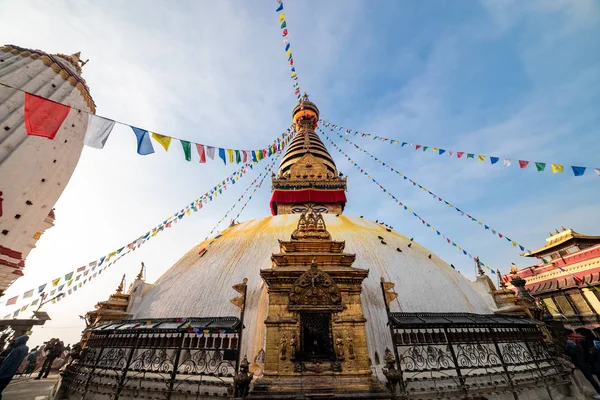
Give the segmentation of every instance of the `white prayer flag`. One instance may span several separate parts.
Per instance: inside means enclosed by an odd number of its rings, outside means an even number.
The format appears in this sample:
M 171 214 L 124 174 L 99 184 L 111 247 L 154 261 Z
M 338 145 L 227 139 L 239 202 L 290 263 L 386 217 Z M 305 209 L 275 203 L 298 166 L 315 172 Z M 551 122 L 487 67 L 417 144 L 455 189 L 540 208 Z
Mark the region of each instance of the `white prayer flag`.
M 88 114 L 88 124 L 86 132 L 84 139 L 84 144 L 90 147 L 102 150 L 116 122 L 108 119 L 91 114 Z
M 504 166 L 507 167 L 511 165 L 512 160 L 508 159 L 504 159 Z
M 594 168 L 594 169 L 596 173 L 596 174 L 600 176 L 600 168 Z
M 210 159 L 214 160 L 215 150 L 215 148 L 211 146 L 206 146 L 206 154 Z

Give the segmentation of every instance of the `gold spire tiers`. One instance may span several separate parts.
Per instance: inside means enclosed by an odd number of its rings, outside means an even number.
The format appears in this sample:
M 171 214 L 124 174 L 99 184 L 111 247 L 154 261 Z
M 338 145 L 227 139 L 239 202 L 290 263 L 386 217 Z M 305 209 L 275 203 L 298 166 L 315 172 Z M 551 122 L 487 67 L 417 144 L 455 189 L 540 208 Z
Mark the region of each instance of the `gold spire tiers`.
M 345 196 L 346 184 L 346 178 L 340 177 L 333 159 L 315 131 L 318 124 L 319 111 L 316 105 L 305 94 L 293 110 L 293 123 L 296 133 L 282 159 L 277 176 L 273 178 L 272 187 L 273 192 L 270 204 L 272 215 L 300 213 L 304 212 L 310 207 L 319 212 L 326 213 L 341 214 L 347 201 Z

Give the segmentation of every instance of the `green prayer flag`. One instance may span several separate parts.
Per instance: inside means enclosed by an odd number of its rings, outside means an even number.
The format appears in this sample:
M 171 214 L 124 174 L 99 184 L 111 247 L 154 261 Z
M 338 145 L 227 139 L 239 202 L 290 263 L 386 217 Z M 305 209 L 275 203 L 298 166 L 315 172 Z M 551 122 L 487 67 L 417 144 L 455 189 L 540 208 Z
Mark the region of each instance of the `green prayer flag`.
M 470 158 L 474 159 L 474 154 L 473 153 L 469 153 L 468 155 L 467 153 L 467 158 Z
M 428 146 L 423 146 L 423 151 L 426 151 L 428 148 Z
M 235 150 L 236 163 L 238 163 L 238 165 L 241 161 L 241 155 L 239 150 Z
M 284 20 L 281 25 L 281 29 L 285 28 L 287 25 L 286 26 L 286 21 Z
M 69 281 L 72 277 L 74 273 L 72 272 L 71 272 L 65 275 L 65 281 Z
M 536 167 L 539 172 L 544 171 L 546 164 L 546 163 L 539 162 L 535 162 Z
M 185 155 L 185 158 L 187 161 L 191 161 L 191 144 L 189 141 L 181 140 L 180 141 Z

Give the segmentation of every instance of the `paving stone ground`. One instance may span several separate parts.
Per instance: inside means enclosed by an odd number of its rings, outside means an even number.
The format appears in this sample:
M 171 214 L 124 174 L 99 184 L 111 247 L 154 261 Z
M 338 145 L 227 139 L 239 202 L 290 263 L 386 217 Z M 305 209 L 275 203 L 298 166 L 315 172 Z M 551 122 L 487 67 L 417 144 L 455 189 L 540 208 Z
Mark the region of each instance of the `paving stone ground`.
M 58 374 L 50 374 L 47 379 L 34 380 L 34 376 L 30 377 L 24 376 L 20 378 L 16 376 L 2 393 L 2 400 L 50 400 L 50 395 L 58 380 Z

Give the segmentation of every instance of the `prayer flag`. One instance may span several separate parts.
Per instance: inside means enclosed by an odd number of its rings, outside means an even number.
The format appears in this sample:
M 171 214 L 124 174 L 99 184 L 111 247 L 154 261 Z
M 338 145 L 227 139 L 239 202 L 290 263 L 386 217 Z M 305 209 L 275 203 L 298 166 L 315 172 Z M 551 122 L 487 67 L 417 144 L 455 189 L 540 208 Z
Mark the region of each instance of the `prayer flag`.
M 59 292 L 62 291 L 65 285 L 66 284 L 63 284 L 59 286 L 58 289 Z
M 166 152 L 168 149 L 171 143 L 172 138 L 168 136 L 166 136 L 152 132 L 152 138 L 160 144 L 162 145 Z
M 16 304 L 18 297 L 19 296 L 15 296 L 15 297 L 8 299 L 7 303 L 6 301 L 6 306 L 7 306 L 11 305 Z
M 189 141 L 181 140 L 180 140 L 184 153 L 186 161 L 191 161 L 191 144 Z
M 439 149 L 438 151 L 439 155 L 441 155 L 447 151 L 443 149 Z
M 31 306 L 34 306 L 38 304 L 39 300 L 40 299 L 35 299 L 31 304 Z
M 64 278 L 65 281 L 69 281 L 72 277 L 74 273 L 73 272 L 69 272 L 71 273 L 66 274 Z
M 474 159 L 474 154 L 472 153 L 468 153 L 467 156 L 467 158 L 470 158 Z
M 86 266 L 81 266 L 83 267 L 78 268 L 76 272 L 81 272 L 86 270 Z
M 279 18 L 279 22 L 280 22 L 284 21 L 285 17 L 285 13 L 281 13 Z
M 242 150 L 243 158 L 242 162 L 246 163 L 248 158 L 247 155 L 247 151 L 244 150 L 243 152 Z
M 223 160 L 224 164 L 227 164 L 225 153 L 225 149 L 221 148 L 219 148 L 218 153 L 220 158 Z
M 27 134 L 29 135 L 45 137 L 52 140 L 56 135 L 60 127 L 67 116 L 71 107 L 37 96 L 25 92 L 24 119 Z
M 57 278 L 52 281 L 53 287 L 56 287 L 58 284 L 61 278 L 59 278 L 61 277 Z
M 523 169 L 527 167 L 529 163 L 529 161 L 523 160 L 519 160 L 519 165 L 521 169 Z
M 235 150 L 235 153 L 236 163 L 238 163 L 238 165 L 241 161 L 241 157 L 240 152 L 239 150 Z
M 535 162 L 536 167 L 539 172 L 544 171 L 546 164 L 546 163 L 539 162 Z
M 20 311 L 21 310 L 16 310 L 13 314 L 13 318 L 16 318 L 18 315 Z
M 206 153 L 209 158 L 213 160 L 214 160 L 215 150 L 215 148 L 211 146 L 206 146 Z
M 562 173 L 564 170 L 564 165 L 562 164 L 551 164 L 552 173 Z
M 415 145 L 415 150 L 417 150 L 421 148 L 421 145 Z
M 486 156 L 482 155 L 478 155 L 478 161 L 482 162 L 483 161 L 484 161 Z
M 146 155 L 154 153 L 154 150 L 149 136 L 149 132 L 145 130 L 132 126 L 131 127 L 134 132 L 136 136 L 137 142 L 137 153 L 141 155 Z
M 282 11 L 283 9 L 283 5 L 281 2 L 279 6 L 276 10 L 276 12 Z
M 512 160 L 508 159 L 504 159 L 504 166 L 507 167 L 511 165 Z
M 90 147 L 102 150 L 115 124 L 115 121 L 100 117 L 90 113 L 88 116 L 88 123 L 86 132 L 84 138 L 84 144 Z
M 282 36 L 285 36 L 283 37 L 287 36 L 288 32 L 288 31 L 287 29 L 283 29 L 282 34 Z
M 73 281 L 74 280 L 70 279 L 67 284 L 67 286 L 71 286 L 73 282 Z
M 287 24 L 286 26 L 286 21 L 283 21 L 280 27 L 281 29 L 286 28 Z M 281 17 L 284 17 L 284 14 L 281 14 L 280 20 L 281 22 L 282 18 Z
M 34 292 L 34 289 L 32 289 L 24 293 L 23 298 L 26 299 L 32 297 Z
M 232 149 L 227 149 L 227 151 L 228 159 L 230 164 L 234 162 L 234 153 Z
M 594 168 L 594 170 L 599 177 L 600 175 L 600 168 Z
M 197 151 L 199 155 L 200 159 L 199 163 L 206 163 L 206 158 L 204 145 L 200 144 L 196 144 Z
M 464 155 L 464 152 L 457 152 L 456 154 L 459 159 Z
M 39 286 L 38 291 L 38 293 L 42 293 L 45 288 L 47 284 L 42 284 L 44 285 Z
M 575 177 L 576 176 L 581 176 L 585 173 L 586 167 L 573 166 L 571 167 L 572 169 Z
M 499 157 L 490 157 L 490 160 L 491 164 L 495 164 L 499 161 Z

